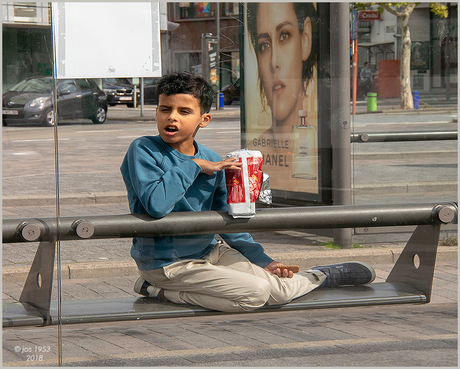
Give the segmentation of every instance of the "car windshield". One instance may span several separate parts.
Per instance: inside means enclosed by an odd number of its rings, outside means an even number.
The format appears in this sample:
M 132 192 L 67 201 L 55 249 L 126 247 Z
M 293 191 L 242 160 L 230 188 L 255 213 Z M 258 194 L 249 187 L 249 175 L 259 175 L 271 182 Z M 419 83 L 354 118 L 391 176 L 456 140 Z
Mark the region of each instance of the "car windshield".
M 14 86 L 10 91 L 25 92 L 49 93 L 51 93 L 52 89 L 52 79 L 35 78 L 31 79 L 25 80 Z
M 115 84 L 119 83 L 126 84 L 130 84 L 130 83 L 127 79 L 123 78 L 106 78 L 108 79 L 104 79 L 104 82 Z

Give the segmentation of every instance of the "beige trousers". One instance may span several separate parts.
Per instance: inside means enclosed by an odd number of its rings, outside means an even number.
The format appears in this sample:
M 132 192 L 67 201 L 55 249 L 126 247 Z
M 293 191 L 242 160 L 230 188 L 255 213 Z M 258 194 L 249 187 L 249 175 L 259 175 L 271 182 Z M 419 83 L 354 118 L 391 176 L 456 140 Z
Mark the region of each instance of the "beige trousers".
M 190 259 L 178 261 L 162 268 L 149 271 L 140 271 L 140 276 L 156 287 L 163 288 L 165 297 L 169 300 L 176 303 L 187 303 L 200 306 L 214 310 L 230 312 L 255 310 L 265 304 L 272 305 L 284 304 L 311 291 L 323 283 L 325 276 L 322 272 L 314 270 L 296 273 L 292 278 L 281 278 L 252 263 L 236 250 L 224 244 L 218 243 L 210 252 L 201 259 Z

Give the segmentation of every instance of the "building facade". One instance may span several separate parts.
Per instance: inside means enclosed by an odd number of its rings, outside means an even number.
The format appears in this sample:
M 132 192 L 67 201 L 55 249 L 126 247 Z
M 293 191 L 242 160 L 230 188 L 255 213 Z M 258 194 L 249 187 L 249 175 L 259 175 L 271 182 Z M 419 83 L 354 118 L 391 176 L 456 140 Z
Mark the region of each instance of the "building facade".
M 174 71 L 187 71 L 200 74 L 202 61 L 202 38 L 204 34 L 211 34 L 217 37 L 219 45 L 218 73 L 221 87 L 235 82 L 240 76 L 240 3 L 230 2 L 212 3 L 175 2 L 173 3 L 160 3 L 161 19 L 161 40 L 163 73 Z M 3 46 L 3 92 L 25 78 L 34 75 L 52 75 L 52 43 L 50 2 L 8 2 L 2 4 Z M 457 3 L 449 4 L 449 18 L 441 19 L 429 10 L 429 3 L 422 3 L 415 8 L 410 20 L 410 25 L 413 51 L 412 55 L 411 80 L 413 89 L 427 92 L 447 88 L 457 89 L 458 67 Z M 378 76 L 380 60 L 394 60 L 400 58 L 400 33 L 397 18 L 387 11 L 377 17 L 373 11 L 360 14 L 358 29 L 358 68 L 362 67 L 365 61 L 370 61 L 373 72 Z
M 409 24 L 412 44 L 411 61 L 411 85 L 413 90 L 427 92 L 450 88 L 457 89 L 458 71 L 458 24 L 457 3 L 448 5 L 449 17 L 443 20 L 432 12 L 428 3 L 421 3 L 416 7 L 411 15 Z M 358 12 L 358 67 L 361 68 L 368 60 L 373 71 L 377 76 L 379 72 L 379 61 L 384 60 L 399 60 L 401 56 L 401 32 L 397 17 L 387 11 L 380 14 L 373 10 Z

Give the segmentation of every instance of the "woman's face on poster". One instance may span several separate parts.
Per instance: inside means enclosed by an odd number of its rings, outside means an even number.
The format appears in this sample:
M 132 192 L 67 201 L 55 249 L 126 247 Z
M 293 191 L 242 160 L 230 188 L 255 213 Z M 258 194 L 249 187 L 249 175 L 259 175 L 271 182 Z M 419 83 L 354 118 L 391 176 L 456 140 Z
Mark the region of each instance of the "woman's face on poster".
M 311 50 L 311 26 L 309 17 L 304 21 L 304 32 L 300 31 L 297 18 L 292 3 L 259 3 L 257 11 L 257 42 L 256 49 L 259 74 L 264 92 L 275 120 L 282 121 L 290 115 L 302 93 L 302 69 L 303 61 L 307 59 Z

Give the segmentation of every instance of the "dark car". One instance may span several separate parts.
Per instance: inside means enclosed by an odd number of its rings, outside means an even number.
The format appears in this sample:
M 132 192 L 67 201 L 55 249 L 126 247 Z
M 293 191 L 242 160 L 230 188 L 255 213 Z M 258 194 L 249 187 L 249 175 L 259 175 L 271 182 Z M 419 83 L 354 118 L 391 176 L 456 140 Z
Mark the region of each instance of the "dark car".
M 134 87 L 128 79 L 124 78 L 106 78 L 102 80 L 103 84 L 103 90 L 107 96 L 108 106 L 115 106 L 121 104 L 125 104 L 129 107 L 134 107 Z M 139 101 L 140 96 L 140 92 L 137 90 L 137 101 Z
M 221 91 L 224 95 L 224 103 L 225 105 L 229 105 L 234 101 L 239 101 L 240 97 L 240 79 L 237 79 L 233 84 L 224 86 Z
M 57 111 L 58 119 L 54 117 L 52 90 L 53 88 L 53 79 L 50 77 L 31 77 L 22 81 L 4 93 L 2 100 L 2 113 L 4 126 L 17 123 L 34 123 L 49 126 L 53 126 L 57 120 L 87 118 L 92 120 L 95 124 L 105 123 L 107 116 L 107 98 L 104 92 L 102 92 L 94 81 L 86 79 L 72 79 L 56 80 L 57 88 Z
M 160 77 L 150 77 L 148 78 L 144 78 L 144 104 L 158 104 L 158 99 L 156 87 Z

